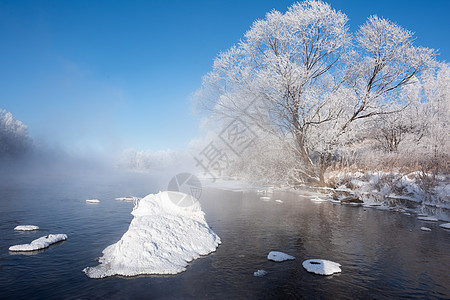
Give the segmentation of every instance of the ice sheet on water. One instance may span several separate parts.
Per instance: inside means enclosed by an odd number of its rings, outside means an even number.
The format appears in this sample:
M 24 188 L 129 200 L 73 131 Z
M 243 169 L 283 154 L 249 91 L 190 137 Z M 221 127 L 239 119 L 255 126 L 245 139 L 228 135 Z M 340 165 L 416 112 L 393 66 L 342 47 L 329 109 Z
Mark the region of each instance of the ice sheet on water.
M 177 192 L 161 192 L 157 194 L 150 194 L 136 203 L 132 212 L 133 218 L 128 230 L 117 243 L 111 245 L 103 250 L 103 255 L 99 260 L 100 265 L 93 267 L 88 267 L 83 270 L 90 278 L 101 278 L 115 275 L 132 276 L 144 274 L 176 274 L 185 270 L 188 262 L 215 251 L 222 240 L 212 231 L 206 222 L 204 214 L 198 201 L 185 201 L 189 195 Z M 179 202 L 192 204 L 180 206 Z
M 294 260 L 295 258 L 295 257 L 282 252 L 276 251 L 272 251 L 268 254 L 267 258 L 268 260 L 277 261 L 275 262 L 280 262 L 288 260 Z
M 90 204 L 100 203 L 100 200 L 96 199 L 90 199 L 86 200 L 86 203 L 92 203 Z
M 431 231 L 431 229 L 427 227 L 421 227 L 420 229 L 423 231 Z
M 15 231 L 30 231 L 39 230 L 39 227 L 35 225 L 19 225 L 14 228 Z
M 266 275 L 267 273 L 267 271 L 263 270 L 259 270 L 255 272 L 252 274 L 256 277 L 262 277 Z
M 450 223 L 446 223 L 439 225 L 441 227 L 445 229 L 450 229 Z
M 305 269 L 309 272 L 314 273 L 320 275 L 332 275 L 332 274 L 341 272 L 340 266 L 342 266 L 338 263 L 327 260 L 321 259 L 311 259 L 304 261 L 302 264 Z
M 67 235 L 65 234 L 50 234 L 42 237 L 32 241 L 30 244 L 26 244 L 16 245 L 9 247 L 9 251 L 33 251 L 43 249 L 49 247 L 50 245 L 67 239 Z
M 422 216 L 424 217 L 419 217 L 416 219 L 424 221 L 437 222 L 438 220 L 438 219 L 434 217 Z

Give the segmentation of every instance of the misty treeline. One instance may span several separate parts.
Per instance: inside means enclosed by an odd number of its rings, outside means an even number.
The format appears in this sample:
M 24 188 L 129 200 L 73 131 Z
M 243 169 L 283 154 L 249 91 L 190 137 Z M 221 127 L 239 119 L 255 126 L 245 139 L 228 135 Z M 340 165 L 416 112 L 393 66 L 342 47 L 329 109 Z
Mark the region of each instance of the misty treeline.
M 350 32 L 347 15 L 331 8 L 329 4 L 319 1 L 306 1 L 294 4 L 284 13 L 273 10 L 262 20 L 256 20 L 238 44 L 219 54 L 214 62 L 212 71 L 204 76 L 202 88 L 196 93 L 196 98 L 204 109 L 210 112 L 209 118 L 225 126 L 238 117 L 257 138 L 248 149 L 234 159 L 227 170 L 227 174 L 274 182 L 326 184 L 326 175 L 332 170 L 386 169 L 390 171 L 409 171 L 426 168 L 449 173 L 449 131 L 450 66 L 436 60 L 436 50 L 415 46 L 413 33 L 391 21 L 372 15 L 354 32 Z
M 15 119 L 11 113 L 4 110 L 0 108 L 0 159 L 5 158 L 9 158 L 19 156 L 24 153 L 30 148 L 32 143 L 31 139 L 28 134 L 27 126 L 21 122 Z

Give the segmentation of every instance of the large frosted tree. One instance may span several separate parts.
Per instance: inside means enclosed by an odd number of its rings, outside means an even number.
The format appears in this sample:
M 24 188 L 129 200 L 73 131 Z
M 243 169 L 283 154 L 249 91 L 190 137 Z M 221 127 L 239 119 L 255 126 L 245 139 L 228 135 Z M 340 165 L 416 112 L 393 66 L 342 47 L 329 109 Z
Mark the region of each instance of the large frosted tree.
M 246 122 L 278 137 L 283 147 L 289 146 L 297 162 L 287 171 L 295 181 L 306 181 L 313 183 L 324 184 L 324 175 L 334 152 L 342 143 L 349 141 L 359 120 L 393 112 L 389 104 L 400 98 L 394 93 L 407 84 L 433 61 L 433 51 L 423 48 L 417 48 L 412 45 L 412 34 L 389 21 L 374 16 L 369 18 L 356 35 L 356 47 L 352 45 L 352 38 L 348 31 L 346 15 L 333 9 L 326 3 L 319 1 L 306 1 L 292 5 L 285 14 L 274 10 L 267 14 L 265 19 L 256 21 L 239 44 L 220 54 L 215 60 L 212 72 L 205 76 L 202 90 L 199 94 L 207 108 L 219 116 L 232 118 L 238 116 Z

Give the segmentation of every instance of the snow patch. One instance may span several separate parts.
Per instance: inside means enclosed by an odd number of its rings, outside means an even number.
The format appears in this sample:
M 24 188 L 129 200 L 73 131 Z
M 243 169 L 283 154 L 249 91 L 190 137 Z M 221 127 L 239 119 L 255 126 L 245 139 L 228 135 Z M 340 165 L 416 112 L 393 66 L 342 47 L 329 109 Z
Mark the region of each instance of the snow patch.
M 423 231 L 431 231 L 431 229 L 427 227 L 421 227 L 420 229 Z
M 88 267 L 83 270 L 89 278 L 102 278 L 115 275 L 132 276 L 144 274 L 176 274 L 186 270 L 187 263 L 201 256 L 214 252 L 221 242 L 220 238 L 212 231 L 206 222 L 199 201 L 194 201 L 191 206 L 179 206 L 175 205 L 181 200 L 191 196 L 178 192 L 165 192 L 149 195 L 135 203 L 132 214 L 134 218 L 131 222 L 128 230 L 117 243 L 111 245 L 103 250 L 103 256 L 99 258 L 99 265 L 94 267 Z
M 89 199 L 85 201 L 87 202 L 85 203 L 92 203 L 90 204 L 96 203 L 100 203 L 100 200 L 96 199 Z
M 288 260 L 294 260 L 295 258 L 295 257 L 282 252 L 276 251 L 272 251 L 268 254 L 267 258 L 268 260 L 277 261 L 275 262 L 280 262 Z
M 32 241 L 30 244 L 26 244 L 16 245 L 9 247 L 9 251 L 33 251 L 43 249 L 49 247 L 50 245 L 67 239 L 67 235 L 65 234 L 50 234 L 42 237 Z
M 19 225 L 14 228 L 15 231 L 30 231 L 39 230 L 39 227 L 35 225 Z
M 256 277 L 262 277 L 266 275 L 267 273 L 267 271 L 263 270 L 259 270 L 255 272 L 252 274 Z
M 332 274 L 341 272 L 340 266 L 342 266 L 338 263 L 327 260 L 321 259 L 310 259 L 305 261 L 302 264 L 305 269 L 309 272 L 321 275 L 332 275 Z
M 424 221 L 437 222 L 438 220 L 437 218 L 433 217 L 419 217 L 416 219 Z
M 439 225 L 440 227 L 446 229 L 450 229 L 450 223 L 446 223 Z

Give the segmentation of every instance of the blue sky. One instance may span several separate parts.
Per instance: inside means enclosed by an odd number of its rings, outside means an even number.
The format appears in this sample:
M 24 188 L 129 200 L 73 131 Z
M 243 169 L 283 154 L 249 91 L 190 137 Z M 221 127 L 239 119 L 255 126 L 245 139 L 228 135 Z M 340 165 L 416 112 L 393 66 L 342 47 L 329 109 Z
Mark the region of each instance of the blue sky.
M 230 1 L 16 1 L 0 1 L 0 107 L 9 111 L 18 119 L 28 125 L 30 134 L 37 140 L 77 151 L 119 151 L 125 148 L 156 151 L 170 149 L 184 149 L 191 139 L 200 136 L 200 116 L 194 114 L 190 98 L 200 86 L 202 76 L 209 71 L 216 55 L 239 41 L 255 19 L 261 18 L 272 9 L 283 11 L 294 2 L 280 0 Z M 416 33 L 416 45 L 440 49 L 440 60 L 450 61 L 449 17 L 450 1 L 360 1 L 334 0 L 329 2 L 333 8 L 343 11 L 350 19 L 350 31 L 355 31 L 369 15 L 374 14 L 387 18 Z

